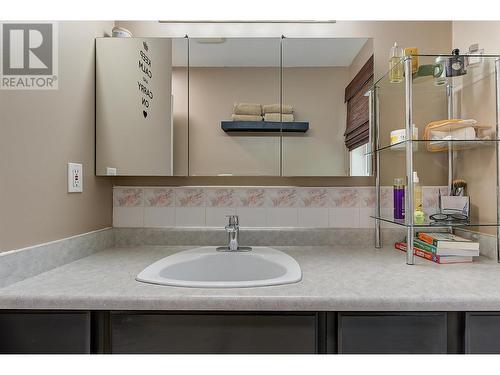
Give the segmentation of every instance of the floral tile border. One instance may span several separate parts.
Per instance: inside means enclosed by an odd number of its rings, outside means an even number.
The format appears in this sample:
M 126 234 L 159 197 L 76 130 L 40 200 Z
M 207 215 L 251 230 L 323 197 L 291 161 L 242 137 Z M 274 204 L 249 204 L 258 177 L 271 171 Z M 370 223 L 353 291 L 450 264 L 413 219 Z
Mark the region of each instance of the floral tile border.
M 113 188 L 113 205 L 120 207 L 134 207 L 143 206 L 143 196 L 144 188 Z
M 362 200 L 360 196 L 360 188 L 352 187 L 346 188 L 329 188 L 330 197 L 331 203 L 331 207 L 336 208 L 351 208 L 360 207 L 360 205 Z
M 235 213 L 241 216 L 241 222 L 254 227 L 319 227 L 362 228 L 372 227 L 376 196 L 374 187 L 251 187 L 212 186 L 208 187 L 113 187 L 113 224 L 117 227 L 161 227 L 168 225 L 179 227 L 201 227 L 222 225 L 219 218 L 230 213 Z M 425 213 L 437 212 L 439 190 L 446 191 L 444 187 L 426 186 L 423 190 L 423 204 Z M 384 215 L 392 215 L 393 205 L 392 186 L 382 186 L 381 191 L 381 209 Z
M 239 188 L 235 189 L 237 197 L 237 201 L 242 208 L 258 208 L 265 207 L 266 193 L 266 188 L 256 188 L 252 187 L 250 188 Z
M 330 196 L 327 188 L 299 188 L 298 192 L 299 198 L 299 207 L 312 208 L 326 208 L 330 207 Z
M 146 207 L 173 207 L 175 200 L 175 190 L 172 188 L 145 188 L 144 191 L 144 202 Z
M 204 188 L 187 188 L 184 187 L 180 188 L 175 188 L 175 207 L 204 207 L 206 202 L 206 192 Z
M 113 206 L 118 207 L 200 207 L 223 208 L 359 208 L 375 208 L 375 187 L 120 187 L 113 187 Z M 440 186 L 423 186 L 423 204 L 425 209 L 437 209 L 439 189 L 443 192 L 447 188 Z M 393 205 L 392 186 L 382 186 L 381 191 L 381 208 L 392 209 Z
M 293 208 L 297 207 L 298 203 L 298 188 L 266 188 L 266 206 L 269 208 Z

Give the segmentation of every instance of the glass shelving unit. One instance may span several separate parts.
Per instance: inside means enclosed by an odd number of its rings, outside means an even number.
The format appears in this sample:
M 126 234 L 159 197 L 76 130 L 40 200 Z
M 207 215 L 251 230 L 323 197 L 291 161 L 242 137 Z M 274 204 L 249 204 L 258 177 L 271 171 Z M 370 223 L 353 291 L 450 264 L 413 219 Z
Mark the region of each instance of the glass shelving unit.
M 481 228 L 497 236 L 497 256 L 500 263 L 500 201 L 499 197 L 500 175 L 500 126 L 499 122 L 500 104 L 500 55 L 460 55 L 466 60 L 466 74 L 447 77 L 453 73 L 446 72 L 446 60 L 458 57 L 454 55 L 416 55 L 402 58 L 393 69 L 403 69 L 404 75 L 401 82 L 391 81 L 391 69 L 376 81 L 368 94 L 370 102 L 370 152 L 373 156 L 373 165 L 376 179 L 375 246 L 381 248 L 381 221 L 407 228 L 408 249 L 413 249 L 413 240 L 416 230 L 438 228 L 445 228 L 452 232 L 457 228 Z M 443 196 L 449 191 L 455 178 L 465 178 L 473 193 L 469 194 L 472 210 L 468 221 L 453 221 L 437 222 L 430 219 L 430 214 L 438 212 L 427 212 L 424 224 L 415 224 L 413 201 L 414 194 L 413 173 L 417 169 L 422 185 L 443 186 Z M 406 181 L 405 202 L 405 220 L 394 219 L 392 213 L 381 209 L 381 185 L 392 185 L 392 178 L 404 176 Z M 450 119 L 475 119 L 475 136 L 462 138 L 454 133 L 441 134 L 439 139 L 423 139 L 425 127 L 430 122 Z M 390 144 L 390 131 L 404 128 L 405 140 Z M 414 253 L 407 250 L 406 264 L 414 264 Z M 412 70 L 412 64 L 417 58 L 419 69 L 416 74 Z M 412 139 L 413 126 L 418 127 L 418 139 Z

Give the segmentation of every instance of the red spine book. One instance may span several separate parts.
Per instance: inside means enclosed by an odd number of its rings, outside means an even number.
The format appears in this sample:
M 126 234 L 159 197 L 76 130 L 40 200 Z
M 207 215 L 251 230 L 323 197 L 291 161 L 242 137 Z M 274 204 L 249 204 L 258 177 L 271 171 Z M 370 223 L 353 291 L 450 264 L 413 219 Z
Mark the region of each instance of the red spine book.
M 448 256 L 442 257 L 429 252 L 425 251 L 414 246 L 414 254 L 419 257 L 432 261 L 439 264 L 462 263 L 472 263 L 472 257 L 468 257 Z M 407 252 L 407 244 L 403 242 L 395 243 L 395 248 Z
M 432 254 L 414 247 L 414 254 L 422 258 L 438 263 L 440 263 L 438 257 Z M 407 250 L 407 244 L 402 242 L 397 242 L 399 243 L 395 243 L 395 248 L 406 252 Z

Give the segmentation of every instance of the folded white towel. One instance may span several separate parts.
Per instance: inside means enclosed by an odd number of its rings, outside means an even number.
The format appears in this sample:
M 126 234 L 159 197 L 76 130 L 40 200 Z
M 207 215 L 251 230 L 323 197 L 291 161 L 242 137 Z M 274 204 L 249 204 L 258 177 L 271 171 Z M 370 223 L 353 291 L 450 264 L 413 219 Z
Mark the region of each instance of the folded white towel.
M 294 115 L 292 114 L 282 114 L 280 117 L 280 113 L 266 113 L 264 116 L 264 121 L 273 122 L 278 122 L 282 121 L 283 122 L 293 122 L 294 120 Z
M 444 131 L 430 130 L 430 139 L 433 140 L 473 140 L 477 138 L 475 129 L 472 127 L 466 127 L 458 129 L 449 131 Z
M 279 103 L 275 103 L 277 104 L 271 104 L 263 105 L 262 107 L 262 111 L 264 114 L 269 113 L 280 113 L 280 109 L 281 109 L 281 113 L 286 114 L 292 114 L 293 112 L 293 106 L 284 104 L 281 107 Z
M 248 103 L 234 103 L 233 109 L 233 113 L 239 115 L 261 115 L 262 113 L 262 109 L 260 104 Z
M 261 121 L 263 120 L 262 116 L 258 115 L 246 115 L 232 114 L 232 120 L 235 121 Z

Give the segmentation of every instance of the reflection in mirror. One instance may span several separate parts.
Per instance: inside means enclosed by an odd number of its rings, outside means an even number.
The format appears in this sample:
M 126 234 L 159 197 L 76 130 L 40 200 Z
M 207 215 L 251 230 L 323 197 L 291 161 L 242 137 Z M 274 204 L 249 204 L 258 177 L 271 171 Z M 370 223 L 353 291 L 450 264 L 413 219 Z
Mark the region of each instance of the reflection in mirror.
M 184 84 L 187 88 L 187 41 L 183 40 L 177 41 L 167 38 L 96 38 L 96 175 L 156 176 L 187 175 L 187 154 L 186 147 L 181 145 L 187 145 L 187 92 L 186 88 L 181 89 Z M 172 71 L 180 68 L 180 76 L 173 79 Z M 179 89 L 183 95 L 176 95 Z
M 293 107 L 293 117 L 286 119 L 283 113 L 283 121 L 308 122 L 309 128 L 305 133 L 283 132 L 282 159 L 282 171 L 284 176 L 335 176 L 368 175 L 371 159 L 365 155 L 368 141 L 368 99 L 363 97 L 363 87 L 370 87 L 360 76 L 362 69 L 373 54 L 373 43 L 371 39 L 360 38 L 284 38 L 282 42 L 283 78 L 283 108 Z M 356 136 L 355 144 L 351 141 Z M 370 75 L 373 76 L 373 66 Z
M 174 38 L 172 41 L 172 90 L 173 112 L 173 174 L 176 176 L 188 176 L 188 141 L 189 132 L 188 128 L 189 124 L 188 119 L 188 49 L 189 44 L 188 38 Z
M 261 105 L 280 103 L 280 38 L 211 38 L 189 39 L 189 175 L 195 176 L 231 175 L 248 176 L 262 175 L 273 176 L 280 176 L 280 146 L 279 119 L 276 124 L 278 132 L 264 132 L 274 125 L 262 122 Z M 247 131 L 232 131 L 227 129 L 242 125 Z

